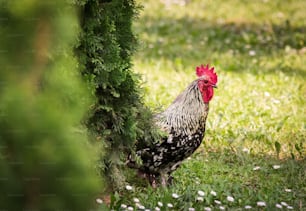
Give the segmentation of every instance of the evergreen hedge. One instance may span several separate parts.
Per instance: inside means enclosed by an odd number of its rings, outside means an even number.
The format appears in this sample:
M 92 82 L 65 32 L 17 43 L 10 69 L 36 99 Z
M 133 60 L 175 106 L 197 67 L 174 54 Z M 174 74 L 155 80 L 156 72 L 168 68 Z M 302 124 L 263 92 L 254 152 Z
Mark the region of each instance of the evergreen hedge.
M 123 187 L 124 181 L 123 170 L 125 166 L 124 163 L 129 153 L 135 150 L 135 143 L 142 144 L 151 142 L 152 136 L 155 136 L 152 124 L 152 114 L 150 110 L 143 105 L 140 77 L 131 70 L 132 67 L 131 58 L 137 44 L 135 36 L 132 31 L 132 22 L 136 19 L 139 7 L 134 0 L 87 0 L 80 12 L 80 16 L 82 27 L 82 32 L 80 38 L 80 44 L 77 50 L 78 57 L 82 66 L 82 72 L 88 83 L 92 85 L 93 94 L 96 98 L 96 103 L 91 107 L 90 116 L 87 120 L 87 126 L 95 135 L 98 141 L 104 144 L 107 153 L 105 157 L 99 161 L 98 165 L 103 175 L 107 175 L 112 181 L 113 187 L 118 188 Z
M 101 189 L 101 185 L 93 168 L 91 160 L 94 156 L 88 144 L 86 134 L 80 126 L 80 121 L 88 107 L 90 102 L 87 90 L 79 79 L 77 68 L 77 62 L 72 56 L 72 47 L 78 33 L 78 25 L 76 13 L 72 10 L 72 6 L 61 0 L 46 1 L 36 0 L 12 0 L 8 1 L 1 1 L 0 10 L 0 67 L 0 188 L 0 210 L 89 210 L 94 204 L 94 198 Z

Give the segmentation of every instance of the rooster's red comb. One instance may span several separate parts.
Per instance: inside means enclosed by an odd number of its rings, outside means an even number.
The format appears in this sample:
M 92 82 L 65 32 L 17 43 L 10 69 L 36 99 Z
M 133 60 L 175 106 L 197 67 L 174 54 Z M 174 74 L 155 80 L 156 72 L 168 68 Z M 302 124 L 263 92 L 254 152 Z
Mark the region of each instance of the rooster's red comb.
M 196 67 L 196 73 L 198 77 L 201 77 L 205 75 L 209 77 L 214 84 L 217 83 L 217 75 L 214 71 L 214 67 L 209 68 L 209 64 L 208 63 L 205 67 L 203 64 L 200 66 Z

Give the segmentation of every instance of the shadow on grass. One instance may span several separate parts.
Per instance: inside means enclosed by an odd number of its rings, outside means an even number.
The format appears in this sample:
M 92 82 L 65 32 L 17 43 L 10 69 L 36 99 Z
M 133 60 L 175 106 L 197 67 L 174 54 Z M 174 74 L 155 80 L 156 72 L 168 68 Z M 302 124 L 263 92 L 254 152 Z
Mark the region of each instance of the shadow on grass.
M 273 73 L 277 71 L 281 71 L 289 75 L 295 75 L 306 76 L 306 71 L 301 68 L 291 67 L 290 63 L 283 61 L 284 55 L 298 55 L 305 54 L 306 34 L 306 26 L 296 26 L 287 20 L 280 24 L 266 23 L 260 24 L 244 22 L 225 22 L 221 23 L 200 19 L 195 19 L 190 17 L 186 17 L 179 19 L 164 18 L 160 19 L 152 19 L 152 17 L 144 16 L 135 28 L 144 35 L 141 38 L 142 45 L 137 56 L 144 60 L 148 58 L 157 60 L 162 59 L 171 60 L 175 63 L 180 63 L 185 64 L 187 59 L 189 62 L 208 61 L 217 64 L 222 63 L 227 71 L 243 71 L 249 67 L 254 61 L 264 68 L 264 73 Z M 265 63 L 271 60 L 275 60 L 272 66 L 265 67 Z M 143 50 L 148 48 L 151 50 Z

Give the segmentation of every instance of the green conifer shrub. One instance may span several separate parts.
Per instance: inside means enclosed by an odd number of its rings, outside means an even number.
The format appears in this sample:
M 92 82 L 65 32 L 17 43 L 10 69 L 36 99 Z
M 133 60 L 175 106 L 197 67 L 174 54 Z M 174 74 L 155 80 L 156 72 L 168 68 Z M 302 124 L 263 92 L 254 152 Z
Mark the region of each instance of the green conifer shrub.
M 135 150 L 135 143 L 139 144 L 150 143 L 155 134 L 152 118 L 152 113 L 143 103 L 140 77 L 132 71 L 131 57 L 137 44 L 135 36 L 132 31 L 132 21 L 136 18 L 139 7 L 134 0 L 88 0 L 83 6 L 80 12 L 82 31 L 80 38 L 80 44 L 77 50 L 78 57 L 82 66 L 84 78 L 92 85 L 93 91 L 96 101 L 90 111 L 90 116 L 87 121 L 88 128 L 95 134 L 97 141 L 101 142 L 106 146 L 107 155 L 99 161 L 100 171 L 112 180 L 112 186 L 116 188 L 124 187 L 124 181 L 123 170 L 125 166 L 124 163 L 129 153 Z

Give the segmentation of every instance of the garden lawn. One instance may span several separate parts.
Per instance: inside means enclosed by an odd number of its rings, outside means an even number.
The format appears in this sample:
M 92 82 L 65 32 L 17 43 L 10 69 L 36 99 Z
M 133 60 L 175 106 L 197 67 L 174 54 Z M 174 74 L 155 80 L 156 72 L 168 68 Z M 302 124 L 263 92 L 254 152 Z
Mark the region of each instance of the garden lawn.
M 186 4 L 171 4 L 171 2 L 185 2 L 166 0 L 138 1 L 144 6 L 133 27 L 139 38 L 139 49 L 133 60 L 135 70 L 143 75 L 145 92 L 144 96 L 146 104 L 157 111 L 164 110 L 187 85 L 196 78 L 195 66 L 208 63 L 214 66 L 218 76 L 218 88 L 211 103 L 205 137 L 203 143 L 193 156 L 185 161 L 181 167 L 174 173 L 174 184 L 168 188 L 155 189 L 130 181 L 132 189 L 113 196 L 111 209 L 122 210 L 140 207 L 155 210 L 220 210 L 243 210 L 250 207 L 254 210 L 274 210 L 278 208 L 300 210 L 306 210 L 306 163 L 305 159 L 306 129 L 306 88 L 305 84 L 306 72 L 306 1 L 260 0 L 253 1 L 239 0 L 191 0 Z

